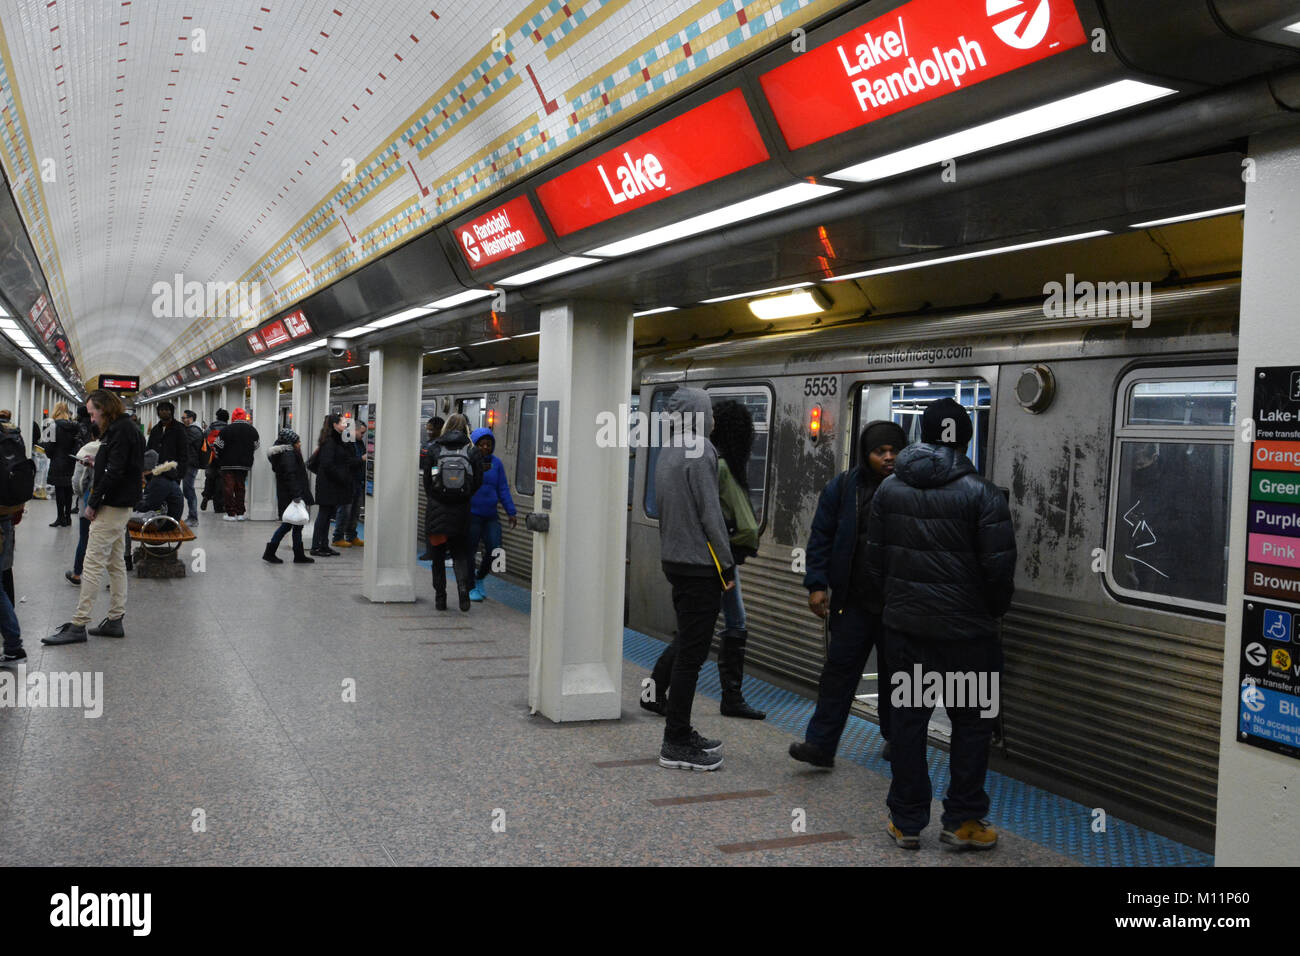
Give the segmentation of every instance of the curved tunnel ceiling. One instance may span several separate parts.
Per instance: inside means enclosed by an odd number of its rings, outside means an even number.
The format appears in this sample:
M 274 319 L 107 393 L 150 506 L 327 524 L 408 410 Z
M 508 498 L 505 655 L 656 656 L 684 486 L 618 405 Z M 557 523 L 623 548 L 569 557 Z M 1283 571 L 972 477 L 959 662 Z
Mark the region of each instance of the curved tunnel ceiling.
M 841 5 L 841 0 L 489 0 L 480 3 L 263 0 L 218 5 L 187 0 L 0 0 L 0 156 L 78 360 L 88 378 L 107 371 L 159 377 L 471 204 Z M 237 283 L 224 295 L 207 283 Z

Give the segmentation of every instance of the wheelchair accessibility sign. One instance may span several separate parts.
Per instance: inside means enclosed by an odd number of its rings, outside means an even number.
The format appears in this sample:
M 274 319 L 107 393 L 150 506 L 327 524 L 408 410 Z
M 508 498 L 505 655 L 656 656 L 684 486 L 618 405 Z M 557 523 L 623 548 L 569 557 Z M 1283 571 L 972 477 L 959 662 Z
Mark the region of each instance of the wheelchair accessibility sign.
M 1264 611 L 1262 636 L 1270 640 L 1284 642 L 1290 642 L 1292 633 L 1292 616 L 1291 612 L 1269 608 Z

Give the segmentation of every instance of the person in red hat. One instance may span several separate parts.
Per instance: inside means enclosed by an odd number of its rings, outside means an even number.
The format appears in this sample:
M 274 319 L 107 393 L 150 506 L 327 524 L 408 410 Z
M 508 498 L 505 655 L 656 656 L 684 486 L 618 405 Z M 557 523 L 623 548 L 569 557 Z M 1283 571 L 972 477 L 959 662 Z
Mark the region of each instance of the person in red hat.
M 223 487 L 223 498 L 227 513 L 224 519 L 228 521 L 246 520 L 245 497 L 247 475 L 253 464 L 254 453 L 260 443 L 260 436 L 249 420 L 248 412 L 242 408 L 237 408 L 232 412 L 230 424 L 221 431 L 216 441 L 216 463 L 221 472 Z

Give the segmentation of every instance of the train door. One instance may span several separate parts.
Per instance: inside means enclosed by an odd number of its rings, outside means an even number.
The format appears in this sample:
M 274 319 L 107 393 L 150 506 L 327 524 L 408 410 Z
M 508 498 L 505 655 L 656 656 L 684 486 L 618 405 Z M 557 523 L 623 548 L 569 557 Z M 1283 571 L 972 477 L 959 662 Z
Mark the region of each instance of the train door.
M 483 427 L 487 401 L 484 395 L 469 397 L 459 397 L 455 399 L 456 411 L 465 415 L 469 423 L 470 431 Z
M 858 383 L 853 390 L 854 426 L 846 436 L 845 465 L 861 461 L 867 450 L 855 448 L 861 429 L 870 421 L 885 419 L 899 425 L 907 435 L 909 444 L 920 441 L 921 418 L 929 404 L 944 398 L 954 399 L 966 409 L 971 418 L 974 432 L 966 453 L 981 475 L 989 474 L 991 461 L 992 407 L 991 397 L 997 386 L 997 367 L 964 370 L 928 370 L 910 375 L 891 373 Z M 857 701 L 870 712 L 876 712 L 880 693 L 889 691 L 888 685 L 880 680 L 877 652 L 873 649 L 856 695 Z M 951 723 L 945 708 L 937 707 L 929 726 L 930 735 L 950 739 Z

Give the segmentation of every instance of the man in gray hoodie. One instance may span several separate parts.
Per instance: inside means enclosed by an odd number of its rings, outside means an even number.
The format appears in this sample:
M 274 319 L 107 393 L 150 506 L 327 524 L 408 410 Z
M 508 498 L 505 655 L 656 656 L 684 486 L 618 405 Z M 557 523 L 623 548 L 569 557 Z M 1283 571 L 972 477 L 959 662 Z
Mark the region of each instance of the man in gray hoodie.
M 721 766 L 721 741 L 705 738 L 691 728 L 690 715 L 700 668 L 707 657 L 724 590 L 734 586 L 735 569 L 718 492 L 718 454 L 708 438 L 713 428 L 712 406 L 707 393 L 697 388 L 680 388 L 671 396 L 667 408 L 674 424 L 670 442 L 660 449 L 655 472 L 655 496 L 659 519 L 662 568 L 672 587 L 672 598 L 677 621 L 677 652 L 672 668 L 665 714 L 667 719 L 659 763 L 665 767 L 696 770 L 715 770 Z M 651 693 L 661 700 L 664 688 L 650 687 Z

